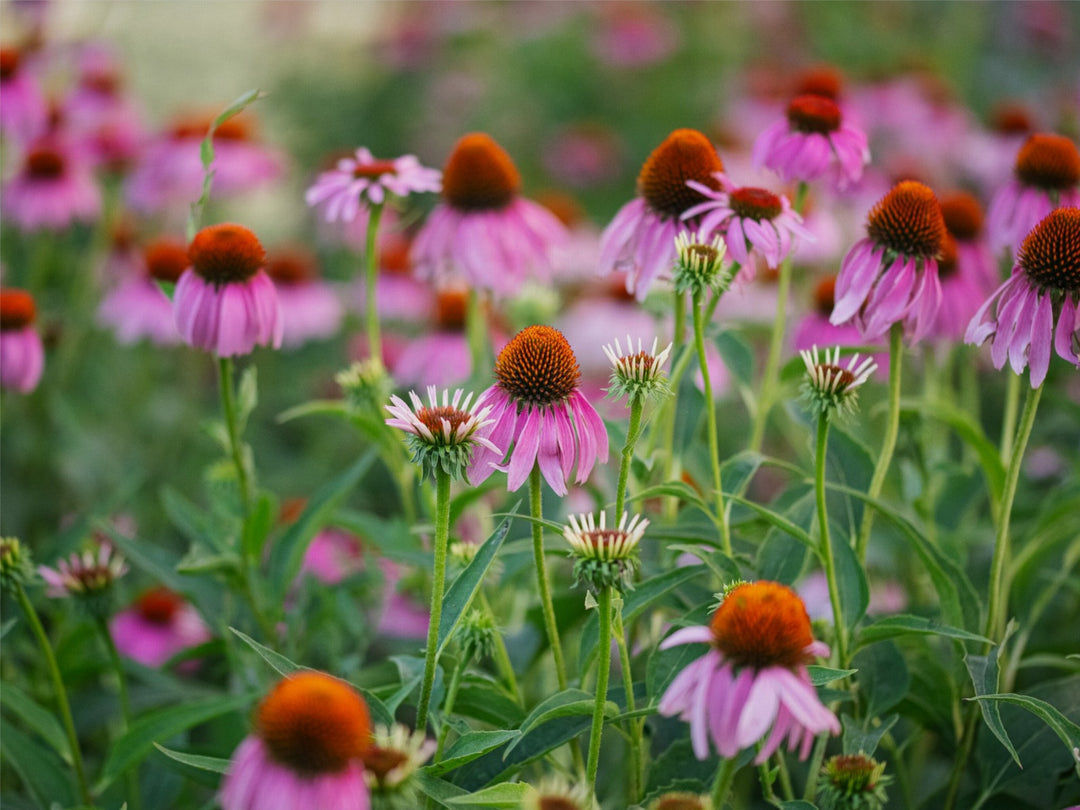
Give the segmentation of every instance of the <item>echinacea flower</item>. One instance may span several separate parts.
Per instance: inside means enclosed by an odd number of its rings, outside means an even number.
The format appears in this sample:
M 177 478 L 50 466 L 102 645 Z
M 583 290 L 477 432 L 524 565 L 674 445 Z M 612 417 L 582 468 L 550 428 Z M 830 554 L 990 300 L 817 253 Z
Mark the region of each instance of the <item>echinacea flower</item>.
M 412 193 L 437 192 L 441 190 L 440 170 L 423 167 L 415 156 L 407 155 L 392 159 L 376 159 L 366 147 L 357 148 L 354 156 L 340 159 L 334 169 L 321 173 L 305 194 L 305 200 L 309 206 L 320 207 L 327 222 L 351 221 L 374 205 L 382 205 L 391 196 L 403 199 Z
M 76 223 L 91 223 L 99 218 L 102 206 L 101 192 L 89 168 L 80 157 L 57 137 L 45 136 L 33 142 L 24 155 L 21 167 L 3 188 L 2 213 L 19 229 L 28 232 L 43 230 L 62 230 Z
M 451 386 L 462 383 L 472 375 L 472 357 L 466 333 L 467 305 L 468 291 L 459 285 L 439 291 L 436 297 L 432 321 L 433 329 L 410 340 L 396 359 L 392 368 L 395 379 L 403 386 L 418 385 L 427 382 L 438 387 Z
M 412 731 L 406 726 L 396 723 L 390 727 L 376 725 L 371 744 L 363 756 L 365 775 L 370 791 L 381 799 L 382 803 L 393 810 L 411 810 L 418 805 L 416 790 L 410 783 L 412 777 L 434 753 L 437 746 L 436 741 L 428 738 L 423 730 Z
M 617 399 L 624 397 L 632 401 L 665 396 L 670 393 L 663 367 L 672 348 L 671 342 L 658 354 L 658 339 L 654 337 L 650 351 L 644 351 L 640 337 L 637 342 L 637 352 L 633 348 L 633 338 L 627 334 L 627 345 L 625 354 L 617 338 L 612 345 L 605 345 L 603 349 L 612 366 L 612 370 L 608 396 Z
M 835 305 L 835 293 L 836 275 L 829 275 L 820 279 L 813 289 L 811 308 L 799 323 L 794 336 L 793 347 L 796 351 L 806 350 L 816 345 L 834 345 L 842 347 L 859 346 L 865 343 L 854 323 L 832 324 L 829 319 Z M 877 372 L 887 377 L 888 367 L 888 352 L 876 354 Z
M 259 240 L 248 228 L 235 224 L 227 223 L 207 227 L 198 232 L 187 250 L 192 264 L 182 275 L 175 289 L 174 308 L 176 323 L 182 337 L 188 344 L 221 357 L 249 354 L 257 344 L 279 348 L 282 342 L 284 322 L 274 285 L 263 269 L 265 255 Z
M 585 784 L 573 785 L 561 774 L 552 774 L 542 778 L 534 788 L 526 793 L 521 802 L 521 810 L 596 810 L 598 806 Z
M 817 801 L 821 810 L 880 810 L 887 804 L 888 798 L 884 789 L 891 781 L 891 777 L 884 775 L 886 765 L 863 753 L 834 755 L 825 762 L 819 775 Z
M 648 810 L 713 810 L 713 804 L 709 795 L 692 793 L 683 791 L 669 791 L 660 795 L 649 803 Z
M 282 347 L 295 348 L 309 341 L 325 340 L 337 334 L 344 320 L 345 308 L 334 288 L 319 277 L 316 257 L 302 246 L 286 246 L 273 251 L 268 258 L 264 269 L 274 283 L 281 310 L 282 322 Z
M 123 557 L 115 553 L 110 543 L 100 543 L 95 550 L 90 549 L 73 553 L 66 559 L 61 559 L 54 568 L 39 565 L 38 572 L 47 585 L 46 594 L 52 598 L 81 597 L 92 597 L 109 590 L 115 581 L 125 574 L 128 568 Z
M 15 390 L 25 394 L 34 390 L 41 378 L 44 366 L 44 348 L 40 337 L 34 327 L 36 316 L 36 307 L 33 297 L 26 291 L 14 288 L 0 288 L 0 387 Z
M 675 240 L 680 232 L 696 230 L 698 223 L 695 218 L 683 219 L 685 212 L 706 200 L 702 193 L 687 183 L 692 180 L 708 189 L 719 190 L 716 174 L 723 171 L 723 164 L 714 146 L 704 134 L 692 129 L 678 129 L 671 133 L 646 159 L 638 176 L 636 197 L 621 208 L 602 234 L 599 272 L 603 274 L 626 270 L 626 290 L 643 301 L 654 282 L 669 272 L 676 257 Z
M 803 387 L 804 398 L 808 401 L 813 411 L 827 416 L 834 412 L 841 414 L 853 411 L 857 402 L 858 390 L 874 373 L 876 365 L 872 357 L 861 358 L 858 353 L 853 354 L 845 365 L 840 362 L 840 347 L 838 346 L 819 355 L 817 346 L 799 352 L 807 371 Z
M 146 138 L 140 113 L 132 98 L 124 93 L 124 78 L 120 61 L 110 48 L 95 42 L 85 47 L 79 57 L 77 85 L 63 103 L 63 119 L 65 128 L 89 157 L 95 166 L 116 170 L 125 168 L 136 157 Z
M 703 234 L 687 232 L 679 232 L 675 239 L 676 260 L 673 272 L 675 289 L 680 292 L 689 292 L 694 296 L 702 295 L 708 291 L 719 293 L 727 291 L 733 279 L 734 266 L 724 261 L 727 248 L 720 234 L 714 234 L 710 242 Z
M 805 666 L 816 657 L 829 655 L 828 647 L 812 637 L 809 617 L 801 600 L 789 587 L 773 582 L 742 583 L 729 590 L 707 627 L 695 626 L 677 630 L 660 645 L 661 650 L 686 643 L 707 643 L 710 650 L 685 668 L 674 679 L 660 700 L 659 713 L 689 721 L 692 747 L 697 759 L 708 758 L 710 738 L 721 756 L 730 759 L 766 736 L 754 761 L 764 763 L 786 738 L 790 750 L 798 750 L 800 759 L 808 757 L 815 738 L 820 732 L 840 733 L 839 721 L 818 699 Z
M 874 340 L 884 335 L 894 323 L 903 322 L 910 341 L 916 343 L 928 334 L 934 323 L 941 301 L 941 290 L 938 274 L 937 259 L 943 248 L 946 230 L 939 203 L 931 189 L 917 181 L 902 181 L 894 186 L 869 212 L 866 229 L 868 236 L 855 243 L 843 260 L 836 284 L 836 302 L 830 321 L 835 324 L 853 321 L 865 339 Z
M 119 653 L 147 667 L 158 668 L 181 652 L 209 641 L 212 634 L 193 605 L 181 596 L 163 587 L 157 587 L 143 594 L 128 608 L 117 613 L 109 622 L 109 630 Z
M 410 392 L 411 407 L 395 394 L 386 408 L 394 418 L 385 420 L 386 424 L 406 431 L 413 462 L 420 465 L 424 475 L 433 477 L 439 469 L 459 480 L 476 456 L 486 452 L 501 455 L 504 451 L 487 437 L 485 429 L 496 421 L 489 417 L 493 406 L 481 403 L 482 397 L 470 408 L 473 394 L 469 394 L 462 400 L 463 390 L 457 389 L 451 399 L 448 390 L 444 389 L 440 404 L 436 386 L 428 386 L 429 405 L 425 405 L 415 392 Z
M 606 527 L 606 512 L 600 512 L 599 526 L 591 513 L 577 517 L 569 515 L 569 524 L 563 528 L 563 536 L 571 547 L 575 560 L 574 571 L 575 577 L 583 581 L 594 593 L 610 586 L 621 592 L 630 587 L 631 580 L 638 566 L 637 548 L 650 522 L 639 515 L 630 518 L 626 511 L 622 514 L 616 527 L 610 528 Z
M 37 136 L 45 129 L 48 116 L 48 104 L 37 79 L 26 70 L 22 52 L 14 47 L 0 47 L 0 132 L 19 143 L 25 143 Z
M 796 247 L 799 239 L 814 241 L 814 235 L 803 226 L 801 216 L 793 210 L 786 197 L 758 187 L 739 187 L 722 173 L 715 176 L 721 189 L 715 190 L 694 180 L 688 181 L 688 185 L 706 197 L 706 201 L 690 208 L 682 216 L 683 220 L 699 216 L 698 229 L 703 234 L 720 233 L 724 239 L 729 257 L 741 265 L 740 280 L 750 280 L 753 275 L 752 253 L 761 256 L 770 268 L 775 269 Z
M 302 671 L 282 679 L 263 700 L 256 713 L 254 733 L 245 738 L 235 751 L 221 788 L 220 800 L 223 810 L 266 810 L 271 807 L 328 810 L 370 810 L 370 800 L 362 759 L 370 746 L 371 726 L 368 708 L 359 693 L 347 683 L 321 672 Z
M 948 233 L 955 240 L 957 273 L 973 283 L 984 287 L 984 295 L 992 291 L 1001 282 L 998 269 L 986 240 L 985 216 L 979 200 L 969 192 L 959 191 L 942 195 L 939 199 L 944 222 Z
M 143 252 L 143 267 L 138 275 L 124 279 L 103 298 L 98 310 L 98 322 L 112 328 L 118 341 L 123 344 L 129 344 L 145 338 L 157 345 L 169 345 L 182 342 L 172 314 L 172 303 L 158 284 L 176 284 L 183 273 L 190 265 L 186 245 L 178 240 L 163 237 L 150 243 Z
M 1022 243 L 1012 274 L 985 302 L 972 319 L 965 336 L 965 343 L 981 344 L 992 337 L 991 358 L 996 368 L 1001 369 L 1007 359 L 1015 373 L 1021 374 L 1025 367 L 1030 367 L 1030 381 L 1033 389 L 1042 384 L 1048 371 L 1052 347 L 1065 360 L 1080 368 L 1080 208 L 1069 207 L 1054 210 L 1036 226 Z
M 986 230 L 991 248 L 996 255 L 1006 248 L 1015 257 L 1027 234 L 1054 209 L 1060 207 L 1080 207 L 1080 151 L 1072 140 L 1062 135 L 1036 133 L 1029 136 L 1017 153 L 1013 178 L 995 192 L 987 213 Z
M 754 144 L 753 161 L 755 168 L 765 167 L 777 173 L 784 182 L 811 182 L 825 176 L 837 190 L 843 190 L 860 179 L 870 156 L 866 134 L 845 120 L 840 107 L 830 99 L 816 94 L 804 94 L 794 98 L 788 105 L 785 118 L 776 122 L 761 133 Z
M 508 448 L 513 441 L 504 469 L 508 474 L 508 490 L 515 491 L 523 484 L 537 462 L 544 478 L 557 495 L 567 494 L 566 482 L 576 464 L 576 483 L 585 483 L 596 462 L 606 462 L 608 455 L 608 437 L 603 421 L 579 389 L 580 375 L 574 352 L 562 334 L 549 326 L 533 325 L 519 332 L 500 352 L 495 365 L 496 383 L 482 394 L 478 403 L 491 407 L 490 418 L 494 423 L 487 436 L 497 447 Z M 482 450 L 474 455 L 468 479 L 476 486 L 487 478 L 507 453 Z
M 521 177 L 512 159 L 494 139 L 483 133 L 470 133 L 458 140 L 442 171 L 442 201 L 431 213 L 413 242 L 412 255 L 415 270 L 420 277 L 439 280 L 459 274 L 469 286 L 503 296 L 514 295 L 529 276 L 550 277 L 556 252 L 567 238 L 565 227 L 552 213 L 539 204 L 520 196 Z

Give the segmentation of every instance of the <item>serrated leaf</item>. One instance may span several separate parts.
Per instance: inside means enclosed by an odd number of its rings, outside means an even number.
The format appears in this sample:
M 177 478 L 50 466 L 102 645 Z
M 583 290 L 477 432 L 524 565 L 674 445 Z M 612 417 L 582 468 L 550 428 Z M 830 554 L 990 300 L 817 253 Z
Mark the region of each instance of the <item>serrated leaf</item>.
M 155 742 L 154 747 L 160 752 L 171 759 L 191 767 L 220 774 L 227 773 L 231 760 L 221 758 L 190 754 L 167 748 Z
M 519 736 L 521 732 L 517 730 L 500 730 L 496 731 L 476 731 L 467 733 L 460 737 L 444 752 L 441 760 L 437 763 L 425 767 L 425 771 L 435 776 L 439 776 L 477 758 L 499 746 Z
M 896 615 L 879 619 L 862 630 L 859 634 L 859 645 L 864 645 L 885 639 L 903 635 L 933 635 L 965 641 L 971 641 L 989 644 L 993 643 L 984 636 L 943 624 L 934 620 L 919 616 L 907 615 Z
M 470 794 L 447 799 L 446 804 L 456 807 L 463 805 L 471 805 L 479 807 L 508 808 L 520 808 L 525 797 L 535 789 L 525 783 L 515 782 L 493 785 Z
M 38 704 L 22 690 L 10 683 L 5 683 L 0 686 L 0 705 L 19 718 L 31 729 L 41 736 L 61 757 L 70 763 L 71 753 L 66 734 L 53 713 Z
M 1041 719 L 1062 741 L 1073 755 L 1076 773 L 1080 778 L 1080 757 L 1076 753 L 1080 748 L 1080 726 L 1073 722 L 1050 704 L 1037 698 L 1011 693 L 998 693 L 1000 694 L 977 695 L 969 699 L 981 701 L 1000 701 L 1020 706 Z

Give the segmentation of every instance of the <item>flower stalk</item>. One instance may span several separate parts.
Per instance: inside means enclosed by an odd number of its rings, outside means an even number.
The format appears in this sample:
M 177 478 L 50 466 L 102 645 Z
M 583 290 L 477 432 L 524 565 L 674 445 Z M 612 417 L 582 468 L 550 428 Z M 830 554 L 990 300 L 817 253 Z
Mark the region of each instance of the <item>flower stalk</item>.
M 613 587 L 607 586 L 599 591 L 597 599 L 598 604 L 599 638 L 597 650 L 597 675 L 595 697 L 586 770 L 586 783 L 590 792 L 595 793 L 596 778 L 603 727 L 611 659 L 612 603 Z
M 825 567 L 830 604 L 833 612 L 836 637 L 836 650 L 839 668 L 847 666 L 847 629 L 842 610 L 838 586 L 835 561 L 831 541 L 826 500 L 826 485 L 825 481 L 829 420 L 827 412 L 823 412 L 818 415 L 816 435 L 815 462 L 815 488 L 821 552 Z
M 719 447 L 716 417 L 716 409 L 705 351 L 704 334 L 704 314 L 702 310 L 702 293 L 698 290 L 693 297 L 693 320 L 695 345 L 703 378 L 707 432 L 708 450 L 711 464 L 716 504 L 716 518 L 720 528 L 723 551 L 729 557 L 733 555 L 728 515 L 724 502 L 721 467 L 719 457 Z
M 117 677 L 117 689 L 120 708 L 121 734 L 126 733 L 131 726 L 132 716 L 126 678 L 123 668 L 122 662 L 106 621 L 103 617 L 98 617 L 96 624 L 107 652 L 110 663 Z M 137 765 L 132 765 L 125 772 L 125 779 L 128 797 L 128 807 L 132 810 L 141 810 L 141 799 L 139 787 Z
M 419 703 L 416 727 L 421 730 L 426 729 L 427 720 L 435 677 L 438 647 L 438 638 L 445 584 L 449 530 L 451 474 L 443 469 L 435 469 L 436 493 L 433 577 L 429 625 L 425 653 L 425 665 Z
M 369 357 L 382 359 L 381 332 L 377 306 L 376 291 L 379 270 L 378 263 L 377 234 L 383 208 L 382 204 L 371 205 L 366 232 L 365 257 L 365 315 Z
M 562 651 L 550 588 L 550 582 L 545 561 L 543 541 L 541 472 L 538 464 L 534 464 L 529 477 L 530 495 L 530 506 L 533 553 L 545 630 L 551 647 L 560 691 L 565 690 L 568 684 L 565 662 Z

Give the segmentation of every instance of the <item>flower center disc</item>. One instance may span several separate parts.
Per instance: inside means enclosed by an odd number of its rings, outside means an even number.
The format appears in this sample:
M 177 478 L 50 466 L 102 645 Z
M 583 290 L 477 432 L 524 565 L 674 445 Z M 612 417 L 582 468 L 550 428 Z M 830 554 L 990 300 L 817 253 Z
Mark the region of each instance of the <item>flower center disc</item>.
M 468 293 L 460 289 L 440 291 L 436 300 L 436 324 L 439 331 L 462 332 L 466 326 Z
M 1013 103 L 1006 103 L 997 107 L 993 112 L 991 119 L 990 126 L 993 131 L 1001 135 L 1018 135 L 1030 133 L 1034 127 L 1029 110 L 1024 106 Z
M 266 272 L 278 284 L 288 286 L 295 286 L 311 282 L 316 276 L 314 256 L 299 248 L 294 248 L 277 252 L 268 259 L 266 266 Z
M 840 109 L 834 101 L 821 95 L 805 94 L 795 97 L 789 104 L 787 110 L 787 117 L 790 127 L 797 131 L 805 133 L 827 134 L 839 130 L 842 117 Z
M 813 642 L 808 614 L 801 600 L 790 588 L 775 582 L 761 581 L 740 585 L 731 590 L 712 618 L 710 625 L 714 645 L 738 666 L 752 666 L 758 669 L 771 666 L 794 667 L 807 662 L 806 647 Z
M 383 782 L 391 771 L 405 762 L 409 759 L 407 754 L 399 750 L 372 746 L 363 756 L 364 767 L 374 775 L 379 783 Z
M 843 82 L 840 72 L 835 68 L 829 65 L 822 65 L 805 71 L 798 79 L 796 86 L 796 96 L 809 95 L 819 96 L 834 101 L 838 99 L 841 93 Z
M 36 307 L 32 296 L 24 290 L 13 288 L 0 290 L 0 330 L 4 331 L 21 329 L 34 322 L 36 315 Z
M 763 188 L 744 187 L 737 189 L 730 194 L 730 202 L 732 210 L 740 217 L 757 221 L 774 219 L 783 211 L 782 202 L 778 196 Z
M 217 285 L 245 281 L 253 276 L 265 263 L 265 253 L 259 241 L 252 231 L 238 224 L 225 223 L 204 228 L 197 233 L 188 248 L 188 255 L 195 271 L 205 279 Z
M 368 710 L 361 697 L 349 685 L 330 676 L 316 672 L 302 672 L 281 680 L 259 706 L 257 717 L 258 734 L 274 758 L 301 773 L 327 773 L 342 771 L 351 760 L 360 758 L 369 746 L 371 730 Z
M 654 212 L 669 217 L 678 217 L 689 208 L 703 201 L 706 197 L 686 185 L 687 180 L 694 180 L 716 191 L 720 186 L 713 174 L 723 171 L 723 164 L 713 145 L 705 135 L 693 129 L 678 129 L 671 133 L 647 158 L 638 177 L 638 191 Z
M 827 375 L 834 380 L 833 387 L 834 392 L 838 394 L 842 392 L 855 382 L 856 378 L 854 374 L 846 368 L 832 364 L 820 363 L 817 367 L 823 380 Z
M 177 241 L 166 239 L 160 239 L 151 243 L 144 252 L 144 259 L 148 275 L 159 281 L 176 283 L 186 268 L 192 265 L 185 246 Z
M 547 406 L 564 400 L 577 388 L 580 372 L 573 350 L 563 335 L 557 330 L 547 326 L 533 325 L 519 332 L 501 351 L 495 365 L 495 374 L 499 385 L 517 401 L 540 406 Z
M 139 598 L 136 604 L 136 608 L 140 616 L 149 623 L 164 626 L 170 624 L 177 612 L 183 604 L 183 600 L 179 596 L 165 588 L 155 588 Z
M 977 238 L 982 231 L 984 219 L 982 208 L 978 200 L 971 194 L 967 192 L 957 192 L 943 197 L 940 202 L 941 210 L 948 232 L 958 240 L 963 241 L 971 241 Z
M 581 810 L 577 803 L 565 797 L 559 796 L 542 796 L 539 800 L 539 806 L 540 810 Z
M 821 279 L 816 286 L 814 292 L 814 304 L 817 312 L 826 317 L 830 316 L 835 306 L 835 296 L 836 276 L 833 275 L 828 277 Z
M 909 256 L 924 257 L 934 257 L 940 252 L 946 231 L 940 205 L 930 188 L 916 181 L 904 181 L 895 185 L 873 208 L 868 217 L 867 231 L 871 238 L 895 252 Z
M 188 116 L 175 121 L 170 130 L 171 138 L 178 140 L 192 138 L 204 139 L 211 126 L 213 119 L 205 116 Z M 214 133 L 214 140 L 243 141 L 252 140 L 252 127 L 242 116 L 235 116 L 223 122 L 216 127 Z
M 1021 148 L 1016 159 L 1015 174 L 1024 184 L 1050 190 L 1063 190 L 1076 186 L 1080 181 L 1080 155 L 1075 144 L 1068 137 L 1052 134 L 1037 133 L 1030 136 Z
M 422 423 L 437 437 L 441 437 L 443 433 L 443 420 L 449 423 L 452 436 L 458 427 L 468 421 L 472 417 L 469 413 L 450 406 L 440 406 L 434 408 L 422 407 L 416 414 L 418 420 Z
M 17 73 L 20 59 L 19 52 L 11 48 L 0 48 L 0 81 L 5 81 L 11 78 Z
M 1018 263 L 1038 286 L 1073 293 L 1080 292 L 1080 208 L 1061 208 L 1053 211 L 1030 232 L 1020 247 Z
M 47 147 L 39 147 L 30 150 L 26 157 L 26 168 L 30 177 L 43 180 L 57 179 L 63 176 L 66 163 L 64 156 L 54 149 Z
M 656 806 L 656 810 L 703 810 L 703 805 L 699 798 L 692 794 L 678 795 L 670 795 L 661 797 Z
M 352 173 L 354 178 L 361 179 L 359 178 L 377 179 L 385 175 L 396 175 L 397 171 L 393 160 L 377 160 L 372 162 L 364 164 L 358 164 L 354 169 Z
M 443 195 L 450 205 L 461 210 L 472 211 L 501 209 L 510 203 L 521 188 L 521 177 L 514 162 L 506 152 L 495 140 L 485 133 L 471 133 L 462 137 L 455 146 L 443 169 Z

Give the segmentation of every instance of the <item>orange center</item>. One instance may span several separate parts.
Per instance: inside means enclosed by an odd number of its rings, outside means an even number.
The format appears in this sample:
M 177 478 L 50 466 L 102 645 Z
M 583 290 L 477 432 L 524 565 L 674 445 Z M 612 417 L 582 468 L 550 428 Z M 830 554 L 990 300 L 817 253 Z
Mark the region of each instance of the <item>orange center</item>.
M 344 682 L 320 672 L 300 672 L 281 680 L 258 707 L 256 722 L 258 734 L 274 759 L 301 773 L 314 774 L 342 771 L 352 760 L 361 758 L 370 744 L 371 730 L 369 712 L 362 698 L 353 688 Z
M 942 249 L 937 259 L 939 280 L 944 280 L 954 275 L 957 269 L 957 261 L 958 257 L 957 244 L 957 240 L 950 234 L 946 234 L 942 244 Z
M 710 140 L 701 132 L 691 129 L 676 129 L 647 157 L 637 180 L 639 192 L 654 212 L 666 217 L 677 217 L 691 207 L 705 200 L 703 195 L 686 185 L 687 180 L 694 180 L 714 190 L 720 189 L 719 183 L 713 175 L 723 171 L 723 164 Z
M 1015 175 L 1025 184 L 1048 190 L 1062 190 L 1074 187 L 1080 182 L 1080 155 L 1075 144 L 1068 137 L 1052 134 L 1037 133 L 1030 136 L 1021 148 L 1016 158 Z
M 540 810 L 580 810 L 579 806 L 574 801 L 562 796 L 542 796 L 539 800 L 539 806 Z
M 669 794 L 660 798 L 656 805 L 656 810 L 703 810 L 703 805 L 700 799 L 694 794 Z
M 191 115 L 183 117 L 175 121 L 169 130 L 173 139 L 205 138 L 214 119 L 210 116 Z M 240 116 L 234 116 L 219 125 L 215 130 L 214 135 L 215 139 L 238 141 L 252 140 L 252 128 L 247 120 Z
M 1025 106 L 1014 103 L 1004 103 L 995 108 L 991 116 L 990 126 L 996 132 L 1003 135 L 1016 135 L 1028 133 L 1034 128 L 1029 110 Z
M 837 394 L 841 393 L 849 387 L 856 379 L 853 373 L 849 370 L 843 367 L 832 364 L 822 363 L 817 365 L 823 379 L 827 375 L 834 380 L 833 389 Z
M 834 67 L 827 65 L 807 69 L 798 79 L 796 83 L 796 96 L 813 95 L 823 97 L 834 101 L 839 98 L 842 86 L 842 78 L 840 72 Z
M 763 188 L 746 187 L 737 189 L 730 194 L 730 202 L 732 210 L 741 218 L 747 218 L 757 221 L 774 219 L 782 212 L 783 208 L 781 200 L 778 196 Z
M 547 326 L 533 325 L 519 332 L 501 351 L 495 365 L 495 374 L 499 385 L 513 398 L 522 403 L 545 406 L 563 401 L 577 388 L 580 372 L 574 353 L 564 336 L 557 330 Z
M 185 269 L 191 265 L 186 248 L 181 242 L 175 240 L 162 238 L 151 243 L 144 252 L 144 257 L 147 273 L 154 279 L 165 282 L 176 283 Z
M 803 603 L 796 593 L 786 586 L 774 582 L 761 581 L 739 585 L 731 590 L 710 621 L 714 645 L 729 659 L 738 666 L 751 666 L 759 669 L 771 666 L 794 667 L 808 662 L 812 658 L 806 654 L 806 647 L 813 642 L 809 618 Z
M 361 178 L 376 179 L 386 174 L 396 175 L 396 168 L 393 160 L 377 160 L 370 163 L 364 164 L 359 164 L 354 168 L 353 173 L 354 178 Z
M 971 241 L 979 236 L 983 227 L 983 213 L 981 205 L 975 196 L 967 192 L 956 192 L 942 197 L 940 204 L 947 231 L 959 241 Z
M 381 784 L 392 770 L 408 760 L 408 754 L 398 750 L 373 746 L 363 754 L 363 761 L 365 769 L 374 775 L 377 781 Z
M 867 231 L 870 237 L 890 250 L 904 255 L 927 258 L 936 256 L 940 253 L 946 232 L 945 224 L 938 201 L 930 188 L 916 181 L 904 181 L 895 185 L 873 208 L 868 217 Z
M 66 163 L 64 156 L 58 151 L 50 147 L 42 146 L 30 150 L 26 156 L 26 168 L 29 176 L 36 179 L 55 179 L 63 176 Z
M 183 599 L 179 596 L 166 588 L 160 587 L 147 592 L 136 601 L 136 609 L 141 617 L 152 624 L 161 625 L 169 625 L 183 604 Z
M 15 288 L 0 289 L 0 330 L 4 331 L 21 329 L 34 322 L 36 315 L 36 308 L 35 303 L 31 295 L 23 290 Z
M 809 133 L 827 134 L 836 131 L 840 128 L 842 117 L 841 111 L 834 101 L 821 95 L 806 94 L 795 97 L 789 104 L 787 110 L 787 116 L 790 128 L 800 132 Z
M 831 315 L 833 309 L 835 304 L 835 296 L 836 276 L 832 275 L 820 280 L 816 286 L 814 292 L 814 303 L 816 311 L 820 314 L 827 316 Z
M 416 414 L 417 419 L 427 427 L 435 436 L 441 436 L 443 431 L 443 421 L 448 422 L 452 433 L 462 424 L 469 420 L 470 414 L 457 408 L 446 406 L 432 407 L 422 407 Z
M 10 48 L 0 48 L 0 81 L 8 80 L 17 73 L 20 59 L 18 50 Z
M 467 318 L 467 309 L 468 293 L 460 289 L 442 290 L 438 295 L 436 301 L 436 322 L 438 330 L 445 331 L 459 332 L 464 330 Z
M 443 196 L 452 207 L 467 211 L 492 210 L 503 208 L 511 202 L 520 190 L 521 177 L 512 159 L 495 140 L 485 133 L 471 133 L 462 137 L 455 146 L 443 169 Z
M 204 228 L 197 233 L 188 248 L 188 254 L 194 269 L 200 276 L 218 286 L 233 282 L 242 282 L 252 277 L 265 263 L 265 252 L 255 234 L 245 227 L 235 224 L 225 223 Z
M 298 246 L 278 250 L 267 259 L 266 271 L 275 282 L 281 285 L 299 285 L 311 282 L 316 276 L 316 258 L 304 248 Z
M 1040 287 L 1074 293 L 1080 292 L 1080 208 L 1060 208 L 1053 211 L 1030 232 L 1021 245 L 1018 262 L 1032 280 Z

